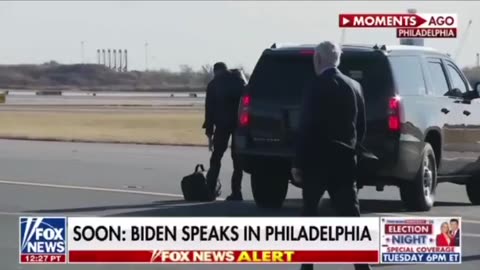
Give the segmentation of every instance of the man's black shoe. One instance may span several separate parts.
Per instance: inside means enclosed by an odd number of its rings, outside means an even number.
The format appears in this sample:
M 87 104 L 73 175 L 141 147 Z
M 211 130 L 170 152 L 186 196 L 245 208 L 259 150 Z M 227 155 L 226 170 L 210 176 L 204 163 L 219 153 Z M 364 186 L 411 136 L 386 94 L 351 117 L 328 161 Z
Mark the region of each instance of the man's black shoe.
M 206 202 L 207 201 L 215 201 L 217 197 L 220 197 L 221 193 L 221 186 L 222 185 L 218 184 L 215 190 L 216 191 L 213 191 L 209 190 L 207 198 Z
M 312 270 L 314 269 L 314 265 L 312 264 L 302 264 L 300 268 L 300 270 Z
M 371 265 L 365 264 L 358 264 L 354 265 L 355 270 L 371 270 L 373 269 L 369 266 Z
M 216 195 L 215 197 L 215 194 L 211 192 L 210 191 L 205 200 L 205 201 L 212 202 L 210 201 L 215 201 L 217 197 Z
M 239 193 L 233 193 L 226 198 L 227 201 L 243 201 L 243 197 L 241 192 L 237 192 Z

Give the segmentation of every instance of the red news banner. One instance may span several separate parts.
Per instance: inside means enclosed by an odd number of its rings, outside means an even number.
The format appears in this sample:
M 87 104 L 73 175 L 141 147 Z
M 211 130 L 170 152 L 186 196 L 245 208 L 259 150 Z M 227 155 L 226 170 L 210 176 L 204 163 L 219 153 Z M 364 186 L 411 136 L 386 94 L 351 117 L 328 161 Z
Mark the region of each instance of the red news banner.
M 74 251 L 70 252 L 70 262 L 83 263 L 171 263 L 176 264 L 204 263 L 208 264 L 215 263 L 243 263 L 247 264 L 268 263 L 339 263 L 352 263 L 356 262 L 375 263 L 378 261 L 378 251 L 324 251 L 320 250 L 314 251 L 262 250 L 154 250 L 104 251 Z
M 88 264 L 208 264 L 212 263 L 227 264 L 350 263 L 401 263 L 456 264 L 461 263 L 461 217 L 408 217 L 314 218 L 231 218 L 197 217 L 187 218 L 165 217 L 160 218 L 66 217 L 19 217 L 19 262 L 30 264 L 63 264 L 67 263 Z
M 339 27 L 344 28 L 396 28 L 396 33 L 398 38 L 456 38 L 458 23 L 456 14 L 339 14 Z
M 253 264 L 264 263 L 378 263 L 379 259 L 379 219 L 370 217 L 356 218 L 298 218 L 292 219 L 274 218 L 104 218 L 72 217 L 68 219 L 68 263 L 133 263 L 137 264 L 152 263 L 172 264 L 223 263 Z

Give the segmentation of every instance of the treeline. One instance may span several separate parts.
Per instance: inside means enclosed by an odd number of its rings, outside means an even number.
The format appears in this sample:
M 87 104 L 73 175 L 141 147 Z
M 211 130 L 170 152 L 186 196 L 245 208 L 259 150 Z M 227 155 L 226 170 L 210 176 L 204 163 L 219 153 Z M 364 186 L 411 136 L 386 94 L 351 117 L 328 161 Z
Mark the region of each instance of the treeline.
M 212 67 L 209 65 L 202 66 L 201 70 L 196 70 L 187 65 L 181 65 L 179 71 L 173 71 L 165 69 L 152 71 L 140 71 L 118 72 L 112 70 L 102 65 L 88 64 L 63 65 L 52 61 L 41 65 L 0 65 L 0 89 L 28 89 L 45 90 L 49 89 L 56 90 L 81 90 L 106 91 L 203 91 L 206 85 L 212 77 Z M 480 81 L 480 67 L 468 67 L 463 69 L 472 86 L 476 83 Z M 248 79 L 250 74 L 245 74 Z
M 62 65 L 53 61 L 40 65 L 6 65 L 0 66 L 0 88 L 15 89 L 48 89 L 89 90 L 104 91 L 111 90 L 120 91 L 124 90 L 159 91 L 202 91 L 213 75 L 212 67 L 208 65 L 203 66 L 200 70 L 195 70 L 191 67 L 187 65 L 181 65 L 179 71 L 173 71 L 165 69 L 152 71 L 140 71 L 118 72 L 112 70 L 102 65 L 86 64 Z
M 480 67 L 466 67 L 468 68 L 464 68 L 463 71 L 466 76 L 470 82 L 471 86 L 474 87 L 477 82 L 480 82 Z

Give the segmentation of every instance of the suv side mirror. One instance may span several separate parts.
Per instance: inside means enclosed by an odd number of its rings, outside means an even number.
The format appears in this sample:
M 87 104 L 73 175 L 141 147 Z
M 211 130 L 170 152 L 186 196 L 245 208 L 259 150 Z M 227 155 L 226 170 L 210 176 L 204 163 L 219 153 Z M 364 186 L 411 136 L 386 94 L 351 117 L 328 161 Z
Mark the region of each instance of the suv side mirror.
M 446 93 L 445 96 L 456 97 L 458 97 L 462 98 L 463 96 L 463 94 L 460 89 L 456 88 L 455 88 L 451 90 Z

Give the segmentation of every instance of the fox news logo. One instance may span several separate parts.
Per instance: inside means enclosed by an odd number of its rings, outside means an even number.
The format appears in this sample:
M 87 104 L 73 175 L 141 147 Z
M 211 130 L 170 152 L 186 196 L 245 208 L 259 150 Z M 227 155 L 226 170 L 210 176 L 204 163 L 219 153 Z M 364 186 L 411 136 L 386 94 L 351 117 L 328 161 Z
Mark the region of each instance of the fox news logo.
M 22 255 L 35 254 L 66 254 L 66 219 L 62 217 L 52 217 L 48 218 L 38 217 L 20 217 L 20 251 Z

